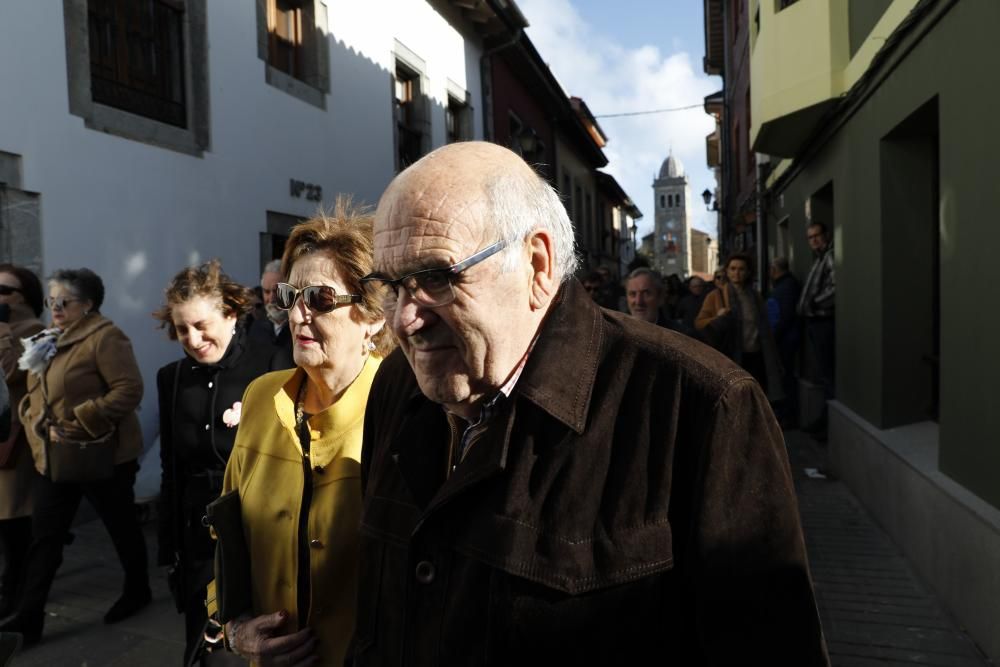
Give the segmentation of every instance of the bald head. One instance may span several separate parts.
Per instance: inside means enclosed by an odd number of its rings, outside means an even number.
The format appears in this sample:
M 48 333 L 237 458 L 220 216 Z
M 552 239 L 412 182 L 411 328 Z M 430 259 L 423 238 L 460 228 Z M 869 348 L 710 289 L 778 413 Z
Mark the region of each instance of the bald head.
M 379 277 L 395 280 L 396 295 L 386 301 L 386 315 L 425 395 L 462 415 L 474 416 L 483 397 L 494 395 L 523 357 L 557 291 L 560 280 L 575 263 L 572 227 L 557 195 L 522 159 L 504 147 L 482 142 L 450 144 L 427 155 L 396 177 L 382 196 L 375 215 L 375 269 Z
M 392 181 L 380 200 L 375 219 L 376 247 L 379 242 L 378 235 L 385 230 L 387 219 L 402 207 L 413 217 L 435 222 L 428 230 L 441 235 L 464 235 L 482 242 L 500 240 L 510 242 L 502 262 L 506 271 L 513 270 L 517 263 L 516 241 L 523 241 L 534 229 L 547 229 L 552 239 L 557 279 L 563 280 L 576 271 L 575 236 L 562 202 L 546 181 L 515 153 L 504 147 L 486 142 L 461 142 L 441 147 L 424 157 L 402 172 Z M 415 225 L 395 231 L 403 236 L 414 231 Z M 456 226 L 451 232 L 443 228 L 442 223 Z

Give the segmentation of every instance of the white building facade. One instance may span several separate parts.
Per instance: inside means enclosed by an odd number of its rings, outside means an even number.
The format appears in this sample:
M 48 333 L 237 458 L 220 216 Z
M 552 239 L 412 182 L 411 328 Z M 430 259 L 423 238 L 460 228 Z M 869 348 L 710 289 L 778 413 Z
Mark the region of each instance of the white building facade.
M 217 256 L 231 276 L 249 285 L 257 285 L 262 264 L 278 254 L 291 225 L 345 194 L 372 206 L 400 167 L 449 140 L 482 138 L 481 41 L 456 7 L 422 0 L 209 2 L 205 0 L 65 0 L 61 2 L 14 1 L 0 3 L 0 224 L 0 259 L 32 267 L 43 278 L 55 269 L 87 266 L 102 276 L 108 292 L 102 310 L 131 337 L 147 385 L 141 417 L 148 445 L 156 435 L 155 369 L 182 353 L 154 324 L 150 314 L 160 304 L 166 283 L 181 267 Z
M 664 276 L 675 274 L 682 278 L 688 277 L 692 269 L 691 260 L 691 224 L 687 208 L 691 202 L 690 188 L 681 162 L 671 153 L 662 164 L 658 176 L 653 182 L 655 215 L 654 226 L 653 267 Z

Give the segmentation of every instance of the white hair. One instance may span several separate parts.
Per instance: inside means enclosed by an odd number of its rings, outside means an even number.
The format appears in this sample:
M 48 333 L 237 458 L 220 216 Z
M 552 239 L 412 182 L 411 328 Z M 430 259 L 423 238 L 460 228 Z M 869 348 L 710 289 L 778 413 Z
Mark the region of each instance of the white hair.
M 499 240 L 507 241 L 508 245 L 503 254 L 502 271 L 509 272 L 515 270 L 521 262 L 521 243 L 536 229 L 545 229 L 552 235 L 554 255 L 554 273 L 557 281 L 562 282 L 572 277 L 578 267 L 578 258 L 576 254 L 574 230 L 565 208 L 557 193 L 545 180 L 534 174 L 530 177 L 508 172 L 496 175 L 486 182 L 488 218 L 495 226 Z
M 264 267 L 262 271 L 262 275 L 268 273 L 276 273 L 281 274 L 281 259 L 275 259 L 268 262 Z

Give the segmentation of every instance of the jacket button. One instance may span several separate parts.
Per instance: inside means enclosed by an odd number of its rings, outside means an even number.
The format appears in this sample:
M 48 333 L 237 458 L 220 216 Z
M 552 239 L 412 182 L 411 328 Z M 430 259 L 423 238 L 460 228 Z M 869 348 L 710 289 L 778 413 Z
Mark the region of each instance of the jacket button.
M 416 565 L 415 575 L 418 582 L 424 584 L 429 584 L 433 582 L 435 578 L 435 569 L 432 563 L 426 561 L 421 561 Z
M 213 388 L 213 382 L 209 382 L 207 386 L 208 386 L 209 389 Z
M 323 547 L 323 542 L 318 539 L 314 539 L 310 541 L 310 546 L 315 549 L 319 549 Z
M 210 430 L 210 424 L 206 424 L 204 428 L 206 431 Z

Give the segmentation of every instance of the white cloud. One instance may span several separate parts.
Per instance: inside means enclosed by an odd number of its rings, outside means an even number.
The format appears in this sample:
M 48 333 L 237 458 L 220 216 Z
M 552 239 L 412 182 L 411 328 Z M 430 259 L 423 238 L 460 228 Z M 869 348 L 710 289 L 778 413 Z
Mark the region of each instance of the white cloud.
M 594 114 L 609 114 L 682 107 L 702 103 L 704 97 L 721 87 L 718 82 L 700 72 L 700 55 L 677 50 L 676 40 L 672 45 L 674 52 L 665 54 L 655 45 L 625 45 L 617 43 L 586 23 L 569 0 L 519 0 L 520 7 L 530 22 L 527 33 L 567 94 L 582 97 Z M 714 189 L 714 178 L 706 165 L 705 138 L 714 129 L 714 121 L 700 106 L 690 110 L 598 120 L 610 140 L 604 151 L 610 162 L 605 170 L 613 175 L 645 214 L 639 226 L 640 234 L 651 231 L 654 216 L 652 182 L 670 149 L 684 164 L 691 185 L 693 205 L 692 220 L 696 226 L 715 235 L 715 217 L 701 206 L 700 192 L 706 188 Z

